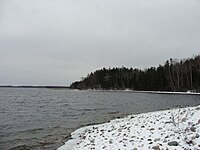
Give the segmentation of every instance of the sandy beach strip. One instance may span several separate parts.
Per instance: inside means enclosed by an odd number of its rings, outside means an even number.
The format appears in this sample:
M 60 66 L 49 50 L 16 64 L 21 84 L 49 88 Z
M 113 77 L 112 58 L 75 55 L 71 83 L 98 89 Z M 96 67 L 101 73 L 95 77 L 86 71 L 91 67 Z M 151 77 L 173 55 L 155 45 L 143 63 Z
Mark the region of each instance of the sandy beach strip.
M 195 107 L 182 108 L 160 111 L 146 113 L 128 116 L 125 118 L 112 120 L 108 123 L 84 127 L 79 129 L 75 131 L 70 135 L 73 137 L 57 150 L 144 150 L 148 149 L 161 150 L 190 150 L 200 150 L 200 105 Z

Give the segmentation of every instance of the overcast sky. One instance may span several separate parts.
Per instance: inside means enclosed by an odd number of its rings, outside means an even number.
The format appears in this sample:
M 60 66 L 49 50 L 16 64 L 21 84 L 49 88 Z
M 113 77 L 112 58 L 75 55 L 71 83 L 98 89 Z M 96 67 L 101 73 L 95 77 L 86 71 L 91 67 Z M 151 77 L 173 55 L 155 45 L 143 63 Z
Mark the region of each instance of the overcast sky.
M 122 67 L 120 66 L 143 68 L 164 64 L 167 59 L 171 58 L 187 58 L 200 53 L 200 0 L 0 0 L 0 84 L 25 85 L 68 85 L 72 82 L 81 78 L 91 72 L 104 67 Z

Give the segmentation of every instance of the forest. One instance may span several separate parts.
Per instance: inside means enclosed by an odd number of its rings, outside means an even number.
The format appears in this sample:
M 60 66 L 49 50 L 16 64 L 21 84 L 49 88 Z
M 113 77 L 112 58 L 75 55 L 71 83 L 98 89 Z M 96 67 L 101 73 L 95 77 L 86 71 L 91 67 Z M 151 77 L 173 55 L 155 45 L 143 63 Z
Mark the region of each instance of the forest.
M 82 90 L 85 89 L 108 90 L 120 90 L 129 89 L 133 90 L 156 91 L 186 91 L 190 90 L 191 91 L 200 92 L 200 55 L 197 55 L 190 58 L 184 59 L 173 59 L 171 58 L 165 62 L 166 63 L 157 67 L 152 67 L 142 70 L 143 69 L 120 67 L 122 68 L 110 68 L 106 69 L 106 68 L 101 69 L 89 74 L 84 79 L 83 77 L 81 81 L 77 81 L 71 84 L 70 87 L 72 89 L 78 89 Z

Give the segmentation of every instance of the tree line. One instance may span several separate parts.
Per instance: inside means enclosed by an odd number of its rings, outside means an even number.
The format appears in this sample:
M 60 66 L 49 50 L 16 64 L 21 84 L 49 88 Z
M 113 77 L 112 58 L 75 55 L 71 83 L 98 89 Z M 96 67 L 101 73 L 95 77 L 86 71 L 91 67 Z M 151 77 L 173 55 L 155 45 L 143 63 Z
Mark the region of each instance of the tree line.
M 109 90 L 113 89 L 114 90 L 122 90 L 126 89 L 152 91 L 150 90 L 169 91 L 186 91 L 191 90 L 200 91 L 200 54 L 191 58 L 185 59 L 174 59 L 170 58 L 170 59 L 166 61 L 164 65 L 160 65 L 157 67 L 151 67 L 143 70 L 141 69 L 136 69 L 123 67 L 119 68 L 110 68 L 108 69 L 104 68 L 91 73 L 80 81 L 75 82 L 70 85 L 70 88 L 75 89 L 90 89 Z

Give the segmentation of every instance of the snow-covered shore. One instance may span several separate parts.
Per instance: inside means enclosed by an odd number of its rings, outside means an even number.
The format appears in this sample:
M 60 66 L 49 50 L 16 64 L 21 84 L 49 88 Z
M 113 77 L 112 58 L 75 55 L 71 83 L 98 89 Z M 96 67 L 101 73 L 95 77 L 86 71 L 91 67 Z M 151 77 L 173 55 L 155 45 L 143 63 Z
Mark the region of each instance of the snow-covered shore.
M 57 150 L 86 150 L 90 149 L 103 150 L 140 150 L 151 149 L 158 150 L 162 149 L 165 150 L 169 149 L 170 150 L 174 149 L 179 150 L 185 149 L 200 150 L 200 106 L 192 107 L 176 109 L 145 113 L 136 115 L 131 115 L 125 118 L 113 120 L 107 123 L 85 127 L 79 129 L 72 133 L 72 138 Z

